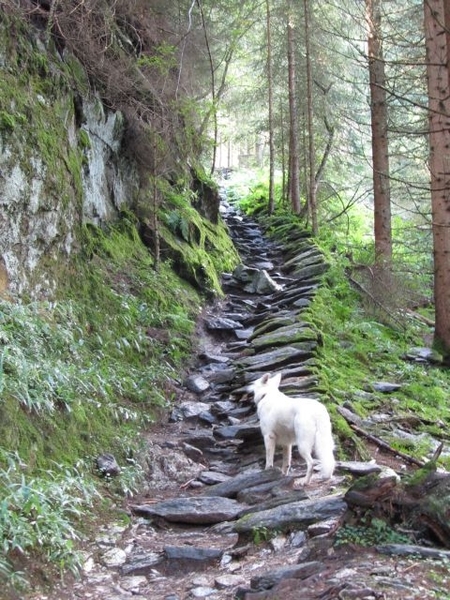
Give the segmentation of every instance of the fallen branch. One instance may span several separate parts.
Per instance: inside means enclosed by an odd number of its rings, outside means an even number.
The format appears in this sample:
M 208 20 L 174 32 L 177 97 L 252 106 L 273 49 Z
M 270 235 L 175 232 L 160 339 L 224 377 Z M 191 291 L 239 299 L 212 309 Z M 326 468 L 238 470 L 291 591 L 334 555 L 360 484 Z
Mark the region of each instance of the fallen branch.
M 392 447 L 387 443 L 353 423 L 348 423 L 354 431 L 365 438 L 374 443 L 379 447 L 386 451 L 399 457 L 411 464 L 421 467 L 425 466 L 425 463 Z
M 406 309 L 405 312 L 414 318 L 418 320 L 431 327 L 435 327 L 435 321 L 432 319 L 427 318 L 426 316 L 422 315 L 419 313 L 410 309 Z

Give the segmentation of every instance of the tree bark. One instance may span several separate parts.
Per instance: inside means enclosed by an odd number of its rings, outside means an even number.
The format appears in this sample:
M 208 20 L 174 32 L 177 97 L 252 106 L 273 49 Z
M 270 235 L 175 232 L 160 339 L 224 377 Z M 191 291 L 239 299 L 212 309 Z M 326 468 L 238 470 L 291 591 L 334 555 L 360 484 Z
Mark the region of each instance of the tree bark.
M 369 475 L 359 480 L 346 492 L 344 499 L 351 511 L 366 523 L 368 517 L 380 518 L 393 525 L 400 525 L 414 531 L 419 538 L 438 543 L 443 546 L 450 548 L 450 527 L 448 517 L 448 512 L 450 508 L 450 478 L 448 474 L 436 473 L 434 460 L 400 483 L 395 477 L 388 477 L 379 479 L 377 475 Z
M 315 169 L 315 155 L 314 132 L 313 119 L 312 74 L 311 54 L 310 33 L 310 16 L 308 0 L 304 0 L 305 43 L 306 62 L 307 94 L 308 157 L 309 176 L 308 193 L 308 213 L 310 218 L 313 235 L 318 235 L 317 203 L 317 189 Z
M 381 33 L 381 0 L 366 0 L 366 16 L 368 28 L 368 50 L 372 141 L 373 180 L 374 196 L 374 222 L 375 254 L 376 262 L 389 267 L 392 257 L 391 209 L 389 171 L 389 155 L 387 125 L 387 107 L 385 85 L 385 65 L 383 55 Z
M 448 27 L 450 20 L 450 8 L 447 0 L 424 0 L 424 17 L 427 59 L 427 78 L 429 102 L 429 139 L 430 147 L 429 164 L 431 187 L 432 221 L 434 261 L 434 292 L 435 316 L 434 347 L 442 354 L 444 363 L 450 367 L 450 91 L 450 36 Z
M 293 14 L 292 0 L 288 0 L 287 32 L 288 44 L 288 78 L 289 100 L 290 127 L 289 160 L 289 195 L 291 202 L 292 209 L 295 214 L 300 214 L 301 210 L 300 193 L 300 170 L 299 153 L 298 130 L 297 96 L 296 91 L 296 72 L 295 49 L 294 19 Z
M 272 53 L 271 30 L 271 21 L 270 0 L 266 0 L 267 43 L 267 67 L 268 89 L 268 109 L 269 131 L 269 188 L 268 211 L 269 215 L 273 214 L 275 206 L 274 191 L 275 161 L 274 132 L 274 104 L 273 81 Z

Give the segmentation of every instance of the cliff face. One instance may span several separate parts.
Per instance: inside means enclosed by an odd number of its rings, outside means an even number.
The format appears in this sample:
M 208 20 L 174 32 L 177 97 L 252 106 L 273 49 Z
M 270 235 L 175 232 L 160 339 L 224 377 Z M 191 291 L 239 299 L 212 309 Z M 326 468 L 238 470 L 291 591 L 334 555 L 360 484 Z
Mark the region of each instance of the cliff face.
M 124 122 L 120 112 L 106 111 L 98 97 L 91 91 L 82 68 L 73 57 L 49 50 L 37 37 L 24 30 L 11 31 L 11 23 L 0 17 L 0 270 L 0 292 L 6 297 L 20 297 L 25 294 L 31 299 L 51 296 L 57 284 L 50 265 L 76 251 L 82 224 L 100 225 L 116 217 L 120 209 L 131 203 L 140 185 L 135 165 L 121 151 Z

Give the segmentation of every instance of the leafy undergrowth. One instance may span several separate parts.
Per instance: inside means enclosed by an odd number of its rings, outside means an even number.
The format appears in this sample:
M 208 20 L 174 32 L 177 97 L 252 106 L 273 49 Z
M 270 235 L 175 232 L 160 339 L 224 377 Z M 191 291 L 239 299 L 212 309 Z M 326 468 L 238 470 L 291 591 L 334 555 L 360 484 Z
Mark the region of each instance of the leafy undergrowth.
M 0 300 L 0 577 L 2 588 L 27 586 L 31 564 L 47 564 L 48 573 L 77 572 L 81 560 L 76 547 L 89 523 L 86 514 L 104 512 L 107 504 L 111 511 L 117 499 L 136 490 L 143 472 L 136 458 L 140 450 L 139 435 L 174 398 L 176 378 L 180 367 L 189 358 L 195 321 L 202 303 L 198 293 L 176 276 L 170 264 L 162 263 L 156 271 L 148 250 L 143 246 L 133 225 L 125 220 L 107 232 L 93 229 L 85 232 L 85 254 L 60 275 L 65 282 L 57 300 L 17 304 Z M 106 452 L 114 454 L 122 472 L 111 481 L 101 477 L 96 467 L 96 456 Z

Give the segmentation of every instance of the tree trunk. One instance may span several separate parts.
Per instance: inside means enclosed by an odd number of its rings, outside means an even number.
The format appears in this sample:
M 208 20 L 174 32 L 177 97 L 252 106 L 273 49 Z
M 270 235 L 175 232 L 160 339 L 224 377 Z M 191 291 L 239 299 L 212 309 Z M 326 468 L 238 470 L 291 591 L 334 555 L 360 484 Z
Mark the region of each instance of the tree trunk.
M 447 0 L 424 0 L 424 17 L 427 57 L 427 76 L 429 103 L 429 137 L 430 147 L 429 164 L 431 183 L 432 223 L 434 258 L 434 287 L 435 319 L 434 346 L 443 356 L 444 363 L 450 366 L 450 94 L 450 33 L 444 26 L 450 22 L 450 8 Z
M 375 475 L 366 476 L 359 480 L 346 492 L 344 499 L 350 509 L 358 519 L 367 524 L 371 517 L 386 520 L 391 526 L 399 525 L 414 531 L 418 537 L 450 548 L 450 528 L 448 516 L 450 507 L 450 475 L 436 472 L 434 466 L 431 461 L 412 476 L 406 477 L 404 481 L 398 482 L 395 477 L 388 477 L 380 479 Z
M 307 84 L 307 116 L 308 138 L 309 173 L 308 196 L 308 212 L 311 222 L 313 235 L 318 235 L 317 205 L 317 189 L 315 173 L 315 149 L 314 138 L 313 115 L 312 80 L 311 48 L 310 39 L 310 16 L 308 0 L 304 0 L 305 39 L 306 66 Z
M 274 136 L 274 120 L 273 116 L 274 112 L 273 99 L 273 77 L 272 58 L 271 35 L 271 25 L 270 0 L 266 0 L 267 37 L 267 66 L 268 88 L 268 109 L 269 131 L 269 188 L 268 211 L 269 215 L 273 214 L 275 206 L 274 191 L 275 161 Z
M 373 184 L 374 190 L 374 221 L 375 255 L 376 261 L 383 266 L 389 267 L 392 257 L 391 211 L 389 169 L 389 156 L 387 126 L 387 109 L 385 85 L 385 66 L 383 56 L 381 33 L 381 0 L 366 0 L 366 16 L 368 27 L 368 52 L 370 87 L 371 123 L 372 135 Z
M 301 210 L 300 195 L 300 170 L 299 153 L 298 130 L 297 98 L 296 89 L 296 73 L 295 50 L 294 19 L 293 15 L 292 0 L 288 0 L 287 34 L 288 42 L 288 78 L 289 100 L 290 126 L 290 137 L 289 150 L 290 154 L 289 161 L 289 195 L 291 202 L 292 209 L 295 214 L 300 214 Z

